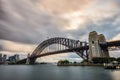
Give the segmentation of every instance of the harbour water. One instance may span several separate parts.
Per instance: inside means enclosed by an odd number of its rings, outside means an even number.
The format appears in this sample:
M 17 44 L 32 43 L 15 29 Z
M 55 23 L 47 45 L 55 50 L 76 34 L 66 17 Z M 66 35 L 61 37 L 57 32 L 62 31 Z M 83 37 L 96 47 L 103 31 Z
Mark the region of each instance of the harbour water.
M 120 80 L 120 70 L 107 70 L 102 67 L 95 67 L 79 66 L 58 66 L 51 64 L 43 64 L 41 65 L 0 65 L 0 80 Z

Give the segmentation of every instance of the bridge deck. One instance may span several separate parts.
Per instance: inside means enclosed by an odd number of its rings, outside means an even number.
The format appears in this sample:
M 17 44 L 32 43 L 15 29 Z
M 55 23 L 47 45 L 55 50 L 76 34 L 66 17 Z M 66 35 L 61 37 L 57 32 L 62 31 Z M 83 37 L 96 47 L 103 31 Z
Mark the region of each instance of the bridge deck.
M 31 57 L 28 57 L 31 59 L 41 57 L 47 56 L 51 55 L 64 53 L 73 52 L 79 50 L 77 51 L 82 50 L 88 50 L 89 48 L 89 46 L 82 46 L 84 47 L 79 47 L 75 48 L 62 50 L 53 52 L 43 53 L 39 55 Z M 24 59 L 23 59 L 17 62 L 18 64 L 25 63 L 26 63 L 27 58 L 26 58 Z

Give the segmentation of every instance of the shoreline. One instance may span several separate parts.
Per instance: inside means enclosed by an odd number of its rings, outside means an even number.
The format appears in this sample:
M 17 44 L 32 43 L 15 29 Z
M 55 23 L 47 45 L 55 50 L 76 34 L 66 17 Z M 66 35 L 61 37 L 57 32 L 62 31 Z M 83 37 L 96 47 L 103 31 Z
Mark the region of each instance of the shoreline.
M 57 64 L 57 66 L 99 66 L 103 67 L 103 64 Z

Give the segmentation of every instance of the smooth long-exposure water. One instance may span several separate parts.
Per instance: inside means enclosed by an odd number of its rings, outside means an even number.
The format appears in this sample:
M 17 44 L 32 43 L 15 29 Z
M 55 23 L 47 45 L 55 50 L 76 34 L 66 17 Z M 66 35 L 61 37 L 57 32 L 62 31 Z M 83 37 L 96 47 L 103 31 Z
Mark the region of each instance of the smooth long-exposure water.
M 0 80 L 120 80 L 120 70 L 105 70 L 104 68 L 100 67 L 90 67 L 74 66 L 58 66 L 50 64 L 45 64 L 43 65 L 1 65 L 0 68 Z

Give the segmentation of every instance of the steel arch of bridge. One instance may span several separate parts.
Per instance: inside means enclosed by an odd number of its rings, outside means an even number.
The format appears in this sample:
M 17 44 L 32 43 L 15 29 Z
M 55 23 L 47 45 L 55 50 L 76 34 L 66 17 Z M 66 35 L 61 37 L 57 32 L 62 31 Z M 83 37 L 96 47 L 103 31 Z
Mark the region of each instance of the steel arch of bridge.
M 55 38 L 51 38 L 42 42 L 42 43 L 38 45 L 38 46 L 33 52 L 31 55 L 31 57 L 37 56 L 41 55 L 43 50 L 47 47 L 53 44 L 57 44 L 63 45 L 69 48 L 70 49 L 80 47 L 87 46 L 87 43 L 86 42 L 82 42 L 78 40 L 74 40 L 66 38 L 56 37 Z M 77 53 L 81 58 L 86 59 L 88 58 L 87 50 L 74 50 L 73 52 Z M 83 52 L 86 51 L 86 54 Z M 58 46 L 59 46 L 60 45 L 58 45 Z

